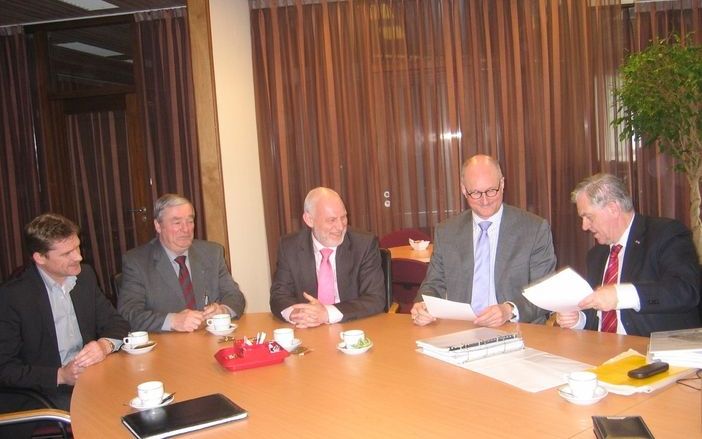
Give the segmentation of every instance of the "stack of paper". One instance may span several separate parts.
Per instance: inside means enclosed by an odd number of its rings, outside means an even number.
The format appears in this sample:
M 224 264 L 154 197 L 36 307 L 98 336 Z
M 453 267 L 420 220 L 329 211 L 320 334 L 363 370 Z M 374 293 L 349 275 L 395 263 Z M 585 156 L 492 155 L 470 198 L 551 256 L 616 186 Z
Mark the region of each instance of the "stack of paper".
M 648 354 L 651 360 L 658 360 L 666 362 L 671 365 L 696 368 L 702 368 L 702 328 L 680 330 L 652 332 L 650 338 L 649 350 Z
M 416 344 L 422 353 L 453 364 L 460 364 L 470 361 L 517 350 L 524 349 L 523 339 L 519 333 L 510 333 L 490 328 L 477 328 L 421 340 L 417 340 Z

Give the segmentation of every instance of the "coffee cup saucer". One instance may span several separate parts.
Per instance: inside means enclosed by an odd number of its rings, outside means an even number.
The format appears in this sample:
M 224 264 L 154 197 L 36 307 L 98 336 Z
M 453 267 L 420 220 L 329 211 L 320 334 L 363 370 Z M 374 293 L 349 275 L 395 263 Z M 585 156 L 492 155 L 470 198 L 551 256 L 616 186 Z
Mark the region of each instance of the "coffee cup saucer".
M 287 351 L 289 352 L 297 348 L 301 344 L 301 340 L 298 338 L 294 338 L 291 344 L 287 345 L 286 345 L 279 343 L 277 343 Z
M 340 342 L 336 348 L 345 354 L 352 355 L 357 355 L 362 354 L 366 352 L 373 347 L 373 342 L 368 339 L 369 344 L 363 347 L 359 348 L 347 347 L 344 341 Z
M 154 349 L 157 343 L 154 341 L 149 341 L 149 342 L 139 345 L 134 346 L 126 344 L 122 344 L 122 349 L 129 354 L 134 355 L 139 355 L 147 353 Z
M 211 325 L 206 326 L 206 330 L 212 334 L 218 336 L 225 336 L 231 334 L 237 327 L 237 325 L 232 323 L 229 328 L 223 329 L 215 329 L 215 327 Z
M 592 397 L 586 398 L 580 398 L 576 397 L 572 394 L 570 386 L 567 384 L 557 389 L 560 396 L 572 403 L 578 405 L 590 405 L 600 401 L 606 396 L 607 396 L 608 392 L 604 387 L 600 386 L 597 387 Z
M 157 404 L 144 405 L 139 397 L 132 398 L 129 403 L 130 407 L 139 410 L 153 409 L 154 408 L 162 407 L 171 403 L 174 399 L 174 393 L 169 393 L 171 394 L 166 393 L 160 402 Z

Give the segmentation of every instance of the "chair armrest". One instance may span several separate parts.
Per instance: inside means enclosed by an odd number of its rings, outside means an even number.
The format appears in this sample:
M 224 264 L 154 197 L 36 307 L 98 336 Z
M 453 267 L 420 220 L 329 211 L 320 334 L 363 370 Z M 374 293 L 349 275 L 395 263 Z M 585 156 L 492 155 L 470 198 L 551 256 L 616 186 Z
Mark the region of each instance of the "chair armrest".
M 31 410 L 22 411 L 0 414 L 0 426 L 30 422 L 49 421 L 55 421 L 67 424 L 71 423 L 70 413 L 66 411 L 57 409 L 35 409 Z

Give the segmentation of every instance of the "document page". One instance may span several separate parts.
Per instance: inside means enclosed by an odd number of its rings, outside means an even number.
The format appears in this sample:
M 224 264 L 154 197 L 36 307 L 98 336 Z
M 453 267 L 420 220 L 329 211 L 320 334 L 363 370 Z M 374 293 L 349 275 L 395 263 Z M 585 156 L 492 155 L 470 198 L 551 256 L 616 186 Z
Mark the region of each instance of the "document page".
M 464 320 L 471 321 L 475 320 L 476 316 L 470 304 L 452 301 L 435 297 L 434 296 L 422 295 L 425 304 L 429 313 L 436 318 L 447 319 Z
M 525 288 L 523 294 L 528 300 L 538 307 L 549 311 L 558 312 L 566 312 L 579 310 L 578 303 L 593 291 L 587 281 L 571 268 L 567 267 Z
M 530 348 L 525 349 L 466 363 L 459 366 L 533 393 L 555 387 L 566 383 L 566 376 L 569 372 L 590 369 L 594 366 Z

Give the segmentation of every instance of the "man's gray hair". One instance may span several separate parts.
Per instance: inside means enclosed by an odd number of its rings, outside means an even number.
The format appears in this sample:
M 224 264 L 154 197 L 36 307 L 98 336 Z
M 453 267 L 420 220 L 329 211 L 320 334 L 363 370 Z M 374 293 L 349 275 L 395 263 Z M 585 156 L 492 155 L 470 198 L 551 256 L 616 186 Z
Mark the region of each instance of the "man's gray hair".
M 168 208 L 182 205 L 187 204 L 193 205 L 188 199 L 177 194 L 163 194 L 154 204 L 154 209 L 153 213 L 154 217 L 157 221 L 161 222 L 163 211 Z
M 331 189 L 324 187 L 317 187 L 309 191 L 305 199 L 303 208 L 305 213 L 312 215 L 316 204 L 317 200 L 323 196 L 335 196 L 341 199 L 341 198 L 337 192 Z
M 622 210 L 629 212 L 633 210 L 633 205 L 632 200 L 623 181 L 619 178 L 611 174 L 605 173 L 598 173 L 580 182 L 571 193 L 571 200 L 574 204 L 578 196 L 583 192 L 593 206 L 600 208 L 610 202 L 616 202 Z

